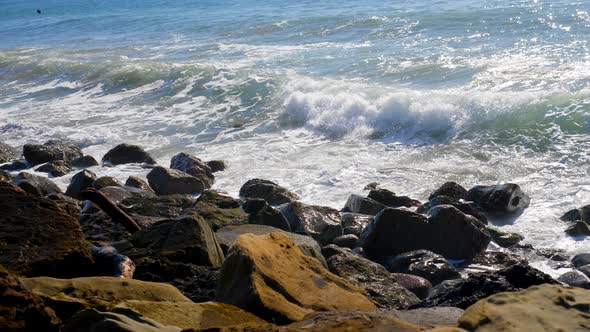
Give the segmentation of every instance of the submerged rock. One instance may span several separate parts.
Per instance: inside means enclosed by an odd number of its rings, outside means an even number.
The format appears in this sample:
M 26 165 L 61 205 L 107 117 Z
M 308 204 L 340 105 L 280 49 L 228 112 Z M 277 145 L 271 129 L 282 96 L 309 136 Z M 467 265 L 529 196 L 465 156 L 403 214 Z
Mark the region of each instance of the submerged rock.
M 62 160 L 57 160 L 45 164 L 35 169 L 35 171 L 40 172 L 44 172 L 54 177 L 60 177 L 65 175 L 71 172 L 73 170 L 72 169 L 68 163 Z
M 60 160 L 67 162 L 80 157 L 83 155 L 80 148 L 62 141 L 50 140 L 42 145 L 28 144 L 24 145 L 23 150 L 23 154 L 26 160 L 33 166 L 53 161 Z
M 77 199 L 81 199 L 80 194 L 84 189 L 91 188 L 93 183 L 97 178 L 97 177 L 94 173 L 87 170 L 83 170 L 78 173 L 72 177 L 71 181 L 66 190 L 66 195 Z
M 257 179 L 250 179 L 241 188 L 239 194 L 241 197 L 248 198 L 262 198 L 272 205 L 278 205 L 291 202 L 299 199 L 299 197 L 285 188 L 269 180 Z
M 108 151 L 104 156 L 102 160 L 113 165 L 116 165 L 132 163 L 137 163 L 156 164 L 156 161 L 142 148 L 138 146 L 134 145 L 124 144 L 120 144 Z
M 180 153 L 175 155 L 171 160 L 170 168 L 178 170 L 191 175 L 197 178 L 204 184 L 206 189 L 210 188 L 214 182 L 214 176 L 211 168 L 200 159 L 195 156 L 184 153 Z
M 405 273 L 418 276 L 424 278 L 434 285 L 436 285 L 446 280 L 462 278 L 461 276 L 454 266 L 447 261 L 444 257 L 427 250 L 418 250 L 404 253 L 385 260 L 384 265 L 388 271 L 398 273 Z
M 178 170 L 169 169 L 159 166 L 152 169 L 147 175 L 147 179 L 151 188 L 159 195 L 186 194 L 198 194 L 210 187 L 198 178 Z
M 62 193 L 61 189 L 54 183 L 50 180 L 44 177 L 24 172 L 20 172 L 16 177 L 12 179 L 11 183 L 19 187 L 23 190 L 27 192 L 36 196 L 45 196 L 51 194 L 57 194 Z
M 279 209 L 290 225 L 291 231 L 296 233 L 309 235 L 316 239 L 320 244 L 325 245 L 331 243 L 334 239 L 342 234 L 342 227 L 339 212 L 329 207 L 311 205 L 307 205 L 296 201 L 282 205 Z
M 484 211 L 495 214 L 511 214 L 520 213 L 530 205 L 530 197 L 523 192 L 517 184 L 506 183 L 508 184 L 502 184 L 490 186 L 476 186 L 470 189 L 466 197 L 467 200 L 472 201 L 479 205 Z

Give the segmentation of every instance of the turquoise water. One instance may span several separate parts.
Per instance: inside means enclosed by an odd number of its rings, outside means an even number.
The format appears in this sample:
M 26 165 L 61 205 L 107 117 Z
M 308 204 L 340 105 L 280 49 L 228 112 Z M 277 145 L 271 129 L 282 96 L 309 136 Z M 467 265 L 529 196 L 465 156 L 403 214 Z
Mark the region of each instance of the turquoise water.
M 590 203 L 590 51 L 590 1 L 328 1 L 0 1 L 0 140 L 16 145 L 56 138 L 72 139 L 98 158 L 115 143 L 126 142 L 145 145 L 164 165 L 175 152 L 191 151 L 206 159 L 223 158 L 231 167 L 217 178 L 217 187 L 236 194 L 243 181 L 258 176 L 274 179 L 298 192 L 306 202 L 341 207 L 351 192 L 361 192 L 365 184 L 375 181 L 397 192 L 423 199 L 443 181 L 454 180 L 469 186 L 477 183 L 518 182 L 533 198 L 532 206 L 516 223 L 502 227 L 524 233 L 527 242 L 543 247 L 557 247 L 573 252 L 590 249 L 590 240 L 573 239 L 563 236 L 564 225 L 555 219 L 569 208 Z M 144 171 L 130 167 L 109 169 L 123 179 L 130 173 Z M 69 176 L 55 180 L 65 186 Z

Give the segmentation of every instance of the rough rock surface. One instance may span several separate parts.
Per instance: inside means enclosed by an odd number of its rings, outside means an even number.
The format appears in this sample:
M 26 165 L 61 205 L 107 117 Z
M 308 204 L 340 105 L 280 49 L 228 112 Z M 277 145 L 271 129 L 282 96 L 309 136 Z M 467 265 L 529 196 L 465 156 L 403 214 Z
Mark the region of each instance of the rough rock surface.
M 62 193 L 61 189 L 54 183 L 50 180 L 44 177 L 24 172 L 20 172 L 16 177 L 12 179 L 11 183 L 16 186 L 27 192 L 36 196 L 43 196 L 51 194 L 57 194 Z
M 265 225 L 275 227 L 289 232 L 291 231 L 291 227 L 289 223 L 282 213 L 268 204 L 264 199 L 247 199 L 242 206 L 243 211 L 249 214 L 248 219 L 248 223 L 253 224 Z
M 347 212 L 358 214 L 372 215 L 373 216 L 377 214 L 387 206 L 372 199 L 367 197 L 360 196 L 360 195 L 353 194 L 349 196 L 349 197 L 342 211 Z
M 138 177 L 134 176 L 129 176 L 125 183 L 125 186 L 128 186 L 148 191 L 153 192 L 153 190 L 146 181 Z
M 277 232 L 266 235 L 245 234 L 239 237 L 232 247 L 222 267 L 217 297 L 221 302 L 233 304 L 262 318 L 284 323 L 303 319 L 305 315 L 316 311 L 355 310 L 376 311 L 376 307 L 366 296 L 362 289 L 329 272 L 316 260 L 304 255 L 286 235 Z
M 0 142 L 0 163 L 5 163 L 11 161 L 20 157 L 20 156 L 17 150 L 11 146 L 7 144 Z
M 387 206 L 388 207 L 417 207 L 422 205 L 420 202 L 409 197 L 405 196 L 398 196 L 394 193 L 386 189 L 375 189 L 370 191 L 367 197 Z
M 96 166 L 100 165 L 99 164 L 94 157 L 87 155 L 86 155 L 74 159 L 70 161 L 70 165 L 73 167 L 80 168 L 86 168 Z
M 61 160 L 56 160 L 43 165 L 34 170 L 40 172 L 44 172 L 54 177 L 60 177 L 65 175 L 71 172 L 73 170 L 72 169 L 69 164 L 65 161 Z
M 464 311 L 463 309 L 452 307 L 436 307 L 434 308 L 422 308 L 400 311 L 396 311 L 395 314 L 399 319 L 419 325 L 427 327 L 446 326 L 457 326 L 459 318 L 463 315 Z
M 214 182 L 214 176 L 212 171 L 210 167 L 200 159 L 195 156 L 184 153 L 180 153 L 172 157 L 170 167 L 171 169 L 175 169 L 191 175 L 199 179 L 204 184 L 206 188 L 210 188 Z
M 291 192 L 287 189 L 271 181 L 262 179 L 252 179 L 243 184 L 239 192 L 240 197 L 249 198 L 262 198 L 272 205 L 278 205 L 291 202 L 300 199 L 296 194 Z
M 98 178 L 92 183 L 92 187 L 98 190 L 110 186 L 119 187 L 123 186 L 121 182 L 114 178 L 109 176 L 104 176 L 99 178 Z
M 83 155 L 81 150 L 76 146 L 60 141 L 50 140 L 42 145 L 28 144 L 24 145 L 23 150 L 23 154 L 26 160 L 33 166 L 57 160 L 63 160 L 68 162 Z
M 424 299 L 428 296 L 431 289 L 432 289 L 432 285 L 427 279 L 414 275 L 407 274 L 403 273 L 391 273 L 392 276 L 399 284 L 413 293 L 420 299 Z
M 292 232 L 296 233 L 309 235 L 315 239 L 321 244 L 325 245 L 331 243 L 334 239 L 342 234 L 342 227 L 339 212 L 329 207 L 308 205 L 296 201 L 285 204 L 280 207 L 281 212 L 289 223 Z
M 568 288 L 556 285 L 540 285 L 516 292 L 500 293 L 479 301 L 468 308 L 459 320 L 459 326 L 471 331 L 586 331 L 590 330 L 590 292 L 579 288 Z
M 590 279 L 583 273 L 579 271 L 569 271 L 559 276 L 557 280 L 566 284 L 570 286 L 583 288 L 590 289 Z
M 333 240 L 333 244 L 335 244 L 341 247 L 343 247 L 353 249 L 356 247 L 359 239 L 356 235 L 352 234 L 348 234 L 346 235 L 342 235 L 337 237 Z
M 398 273 L 405 273 L 422 277 L 429 281 L 432 285 L 436 285 L 445 280 L 462 278 L 461 276 L 454 266 L 447 261 L 444 257 L 427 250 L 416 250 L 392 257 L 384 261 L 384 265 L 388 271 Z
M 98 178 L 94 173 L 87 170 L 83 170 L 78 173 L 72 177 L 71 181 L 66 190 L 66 195 L 80 200 L 80 193 L 85 189 L 92 187 L 93 182 Z
M 103 162 L 107 162 L 113 165 L 125 164 L 130 163 L 137 163 L 156 164 L 156 161 L 142 148 L 138 146 L 134 145 L 124 144 L 120 144 L 108 151 L 102 158 Z
M 441 187 L 436 190 L 429 196 L 429 201 L 438 196 L 447 196 L 455 199 L 460 200 L 465 198 L 467 194 L 467 190 L 456 182 L 445 182 Z
M 170 169 L 159 166 L 157 166 L 150 171 L 147 175 L 147 179 L 151 188 L 159 195 L 186 194 L 197 194 L 202 192 L 211 186 L 204 183 L 198 178 L 178 170 Z

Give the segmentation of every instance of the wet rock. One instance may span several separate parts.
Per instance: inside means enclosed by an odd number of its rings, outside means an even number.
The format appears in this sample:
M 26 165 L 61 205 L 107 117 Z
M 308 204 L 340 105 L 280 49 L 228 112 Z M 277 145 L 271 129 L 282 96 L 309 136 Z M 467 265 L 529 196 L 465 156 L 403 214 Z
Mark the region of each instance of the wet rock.
M 500 292 L 512 292 L 527 288 L 536 285 L 547 283 L 552 284 L 558 283 L 548 275 L 527 265 L 514 265 L 505 269 L 499 271 L 476 273 L 471 274 L 465 279 L 449 280 L 444 282 L 433 288 L 430 295 L 421 305 L 425 307 L 444 306 L 451 306 L 465 309 L 479 300 Z
M 396 278 L 382 266 L 369 260 L 356 255 L 347 253 L 335 255 L 326 260 L 330 271 L 354 284 L 364 288 L 371 299 L 377 303 L 380 308 L 393 309 L 404 309 L 417 304 L 421 301 L 411 292 L 399 284 Z
M 388 271 L 398 273 L 404 273 L 418 276 L 424 278 L 434 285 L 438 284 L 445 280 L 462 278 L 461 276 L 454 266 L 447 261 L 444 257 L 427 250 L 416 250 L 414 251 L 408 252 L 389 258 L 384 261 L 384 265 Z
M 583 273 L 585 275 L 590 278 L 590 264 L 582 266 L 581 266 L 578 268 L 577 269 L 578 271 Z
M 496 214 L 511 214 L 520 213 L 530 205 L 530 197 L 523 192 L 517 184 L 508 183 L 490 186 L 476 186 L 469 190 L 466 197 L 467 200 L 472 201 L 479 205 L 485 212 Z
M 80 200 L 80 193 L 85 189 L 92 187 L 93 182 L 98 178 L 94 173 L 87 170 L 83 170 L 78 173 L 72 177 L 71 181 L 66 190 L 66 195 Z
M 157 166 L 152 169 L 147 175 L 147 179 L 151 188 L 159 195 L 186 194 L 197 194 L 202 192 L 209 187 L 198 178 L 180 171 Z
M 590 289 L 590 279 L 583 273 L 579 271 L 570 271 L 563 274 L 557 278 L 557 280 L 566 284 L 570 286 L 583 288 Z
M 233 245 L 222 267 L 217 297 L 221 302 L 233 304 L 262 318 L 281 323 L 303 320 L 304 316 L 315 311 L 350 310 L 358 310 L 373 311 L 377 309 L 367 297 L 362 289 L 327 271 L 318 261 L 307 256 L 284 234 L 277 232 L 266 235 L 245 234 L 240 236 Z
M 452 307 L 436 307 L 434 308 L 422 308 L 400 311 L 395 312 L 395 315 L 404 321 L 410 322 L 421 326 L 428 327 L 457 326 L 459 318 L 463 315 L 464 311 L 463 309 Z
M 479 301 L 467 309 L 459 320 L 459 326 L 468 330 L 477 332 L 488 331 L 585 331 L 589 329 L 588 306 L 590 299 L 590 292 L 577 288 L 568 288 L 556 285 L 541 285 L 515 292 L 497 294 Z
M 24 172 L 20 172 L 11 182 L 12 184 L 18 187 L 27 192 L 36 196 L 46 196 L 44 195 L 63 193 L 58 186 L 50 180 L 44 177 Z
M 498 270 L 506 268 L 510 266 L 519 264 L 523 264 L 523 265 L 527 263 L 526 259 L 515 254 L 506 252 L 496 251 L 486 251 L 481 253 L 476 256 L 469 262 L 464 262 L 468 264 L 465 269 L 494 270 Z
M 20 158 L 20 155 L 18 151 L 14 148 L 7 144 L 0 142 L 0 163 L 4 163 Z
M 342 234 L 342 229 L 339 212 L 329 207 L 308 205 L 296 201 L 285 204 L 280 207 L 281 212 L 290 225 L 291 231 L 296 233 L 310 235 L 321 244 L 325 245 L 331 243 L 334 239 Z
M 569 226 L 565 231 L 567 235 L 575 237 L 580 236 L 590 236 L 590 227 L 586 222 L 582 221 L 576 221 L 573 225 Z
M 374 189 L 369 192 L 368 198 L 372 199 L 388 207 L 417 207 L 423 205 L 418 201 L 410 198 L 406 196 L 398 196 L 394 193 L 386 189 Z
M 35 171 L 40 172 L 44 172 L 54 177 L 60 177 L 65 175 L 71 172 L 73 170 L 72 169 L 68 163 L 62 160 L 57 160 L 45 164 L 35 169 Z
M 502 247 L 507 248 L 517 244 L 523 240 L 524 240 L 524 237 L 518 233 L 506 232 L 500 230 L 492 227 L 487 227 L 487 230 L 491 237 L 493 242 L 497 244 Z
M 92 248 L 91 252 L 95 260 L 95 263 L 98 271 L 102 272 L 101 274 L 108 276 L 125 278 L 126 279 L 132 279 L 135 271 L 135 264 L 126 256 L 119 254 L 115 248 L 110 246 L 104 247 L 96 247 Z
M 136 188 L 145 190 L 151 192 L 153 192 L 152 188 L 149 186 L 147 182 L 140 178 L 135 176 L 129 176 L 125 183 L 125 186 L 128 186 Z
M 387 208 L 379 213 L 363 232 L 359 244 L 369 256 L 375 258 L 392 256 L 413 250 L 426 249 L 451 259 L 469 259 L 486 249 L 491 239 L 489 235 L 478 220 L 471 216 L 464 214 L 452 206 L 441 205 L 431 209 L 429 218 L 413 212 L 401 209 Z
M 227 194 L 212 190 L 205 190 L 199 197 L 195 209 L 198 214 L 202 216 L 212 229 L 215 231 L 221 227 L 231 225 L 238 225 L 248 223 L 248 216 L 240 207 L 240 202 L 239 202 Z
M 587 223 L 590 222 L 590 205 L 587 205 L 580 208 L 571 210 L 566 213 L 561 217 L 560 216 L 560 220 L 564 221 L 569 222 L 583 221 Z
M 241 188 L 239 194 L 241 197 L 248 198 L 260 198 L 266 200 L 271 205 L 278 205 L 298 200 L 299 197 L 285 188 L 269 180 L 257 179 L 250 179 Z
M 340 254 L 353 254 L 353 252 L 351 249 L 338 246 L 334 244 L 330 244 L 321 248 L 321 252 L 325 259 L 328 259 L 333 256 Z
M 351 213 L 341 213 L 341 221 L 343 229 L 343 234 L 353 234 L 359 237 L 367 225 L 373 220 L 374 216 L 372 215 L 367 215 Z
M 12 161 L 14 162 L 4 165 L 0 166 L 1 171 L 2 170 L 9 171 L 15 171 L 25 169 L 29 167 L 25 160 L 19 160 L 15 161 Z
M 223 171 L 226 169 L 226 166 L 224 161 L 222 160 L 211 160 L 213 161 L 209 161 L 206 163 L 209 168 L 210 168 L 212 173 Z
M 214 181 L 213 173 L 210 167 L 201 160 L 195 156 L 184 153 L 179 153 L 172 158 L 170 168 L 178 170 L 191 175 L 197 178 L 205 185 L 205 189 L 209 188 L 213 185 Z
M 445 196 L 450 197 L 456 200 L 466 199 L 467 194 L 467 190 L 456 182 L 445 182 L 441 187 L 436 190 L 429 196 L 429 201 L 438 196 Z
M 248 223 L 253 224 L 265 225 L 270 226 L 290 232 L 291 231 L 291 227 L 289 223 L 282 213 L 271 206 L 263 199 L 247 199 L 242 208 L 245 212 L 249 214 Z
M 135 163 L 156 164 L 156 161 L 142 148 L 138 146 L 134 145 L 124 144 L 120 144 L 108 151 L 103 157 L 102 161 L 115 165 L 126 164 L 131 163 Z
M 371 215 L 373 216 L 377 214 L 387 206 L 374 200 L 370 198 L 361 196 L 359 195 L 353 194 L 349 196 L 349 197 L 342 211 L 345 212 L 349 212 L 359 214 Z
M 571 260 L 575 268 L 578 268 L 590 264 L 590 253 L 582 253 L 575 255 Z
M 116 187 L 120 187 L 122 186 L 121 182 L 114 178 L 109 176 L 105 176 L 98 178 L 92 183 L 92 187 L 98 190 L 99 190 L 106 187 L 112 186 Z
M 0 210 L 4 212 L 0 213 L 0 240 L 1 248 L 0 263 L 8 270 L 17 275 L 33 276 L 42 275 L 61 277 L 69 277 L 91 274 L 92 259 L 90 255 L 91 245 L 85 241 L 77 219 L 58 205 L 54 201 L 29 194 L 10 184 L 0 182 Z
M 77 200 L 63 194 L 48 194 L 45 198 L 53 201 L 63 210 L 77 220 L 79 218 L 81 209 L 81 202 Z
M 341 247 L 343 247 L 352 249 L 356 247 L 359 239 L 356 235 L 350 234 L 346 235 L 344 235 L 336 237 L 333 241 L 333 243 Z
M 10 182 L 13 178 L 13 176 L 9 173 L 3 170 L 0 170 L 0 181 L 6 182 Z
M 432 208 L 437 206 L 444 205 L 450 205 L 456 208 L 465 214 L 470 215 L 476 218 L 483 224 L 488 224 L 488 219 L 483 213 L 481 209 L 475 203 L 471 202 L 461 202 L 452 197 L 440 195 L 435 197 L 421 207 L 416 210 L 417 213 L 425 213 Z
M 61 332 L 77 332 L 100 331 L 135 332 L 179 332 L 183 329 L 173 326 L 166 326 L 156 321 L 143 317 L 136 313 L 130 310 L 113 312 L 102 312 L 95 309 L 87 309 L 79 312 L 72 316 L 62 328 Z
M 70 161 L 70 165 L 73 167 L 80 168 L 86 168 L 96 166 L 100 165 L 99 164 L 94 157 L 87 155 L 86 155 L 74 159 Z
M 23 150 L 23 154 L 26 160 L 33 166 L 57 160 L 62 160 L 68 162 L 83 155 L 81 150 L 76 146 L 61 141 L 51 140 L 42 145 L 28 144 L 24 145 Z
M 424 278 L 414 275 L 402 273 L 391 273 L 391 275 L 400 285 L 416 295 L 420 299 L 425 299 L 428 295 L 433 286 L 430 282 Z
M 199 202 L 195 199 L 186 195 L 163 195 L 165 196 L 149 197 L 130 197 L 123 200 L 119 205 L 127 214 L 135 214 L 152 217 L 163 218 L 174 218 L 185 215 L 198 214 L 197 203 Z

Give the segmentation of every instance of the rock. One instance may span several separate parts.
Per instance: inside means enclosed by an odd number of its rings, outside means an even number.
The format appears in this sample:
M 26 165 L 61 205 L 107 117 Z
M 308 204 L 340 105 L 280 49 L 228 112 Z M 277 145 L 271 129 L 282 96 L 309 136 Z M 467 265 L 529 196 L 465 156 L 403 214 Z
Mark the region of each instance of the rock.
M 224 256 L 221 248 L 218 243 L 214 234 L 211 229 L 201 217 L 197 215 L 193 215 L 170 220 L 166 220 L 158 222 L 148 229 L 142 230 L 133 234 L 131 240 L 134 247 L 121 253 L 124 254 L 135 260 L 135 257 L 152 256 L 158 255 L 171 258 L 171 260 L 192 263 L 205 266 L 220 267 L 223 262 Z
M 457 200 L 465 199 L 467 195 L 467 190 L 456 182 L 445 182 L 441 187 L 436 190 L 429 196 L 429 201 L 438 196 L 447 196 L 453 198 Z
M 114 165 L 126 164 L 131 163 L 135 163 L 156 164 L 156 162 L 145 150 L 138 146 L 134 145 L 124 144 L 120 144 L 108 151 L 103 157 L 102 161 Z
M 70 165 L 73 167 L 80 168 L 86 168 L 96 166 L 100 165 L 99 164 L 94 157 L 87 155 L 86 155 L 74 159 L 70 161 Z
M 443 205 L 432 208 L 428 219 L 424 216 L 413 212 L 401 209 L 387 208 L 379 213 L 363 232 L 359 244 L 369 256 L 374 258 L 391 256 L 414 250 L 423 249 L 429 250 L 452 259 L 469 259 L 486 249 L 491 239 L 489 235 L 478 220 L 471 216 L 464 214 L 452 206 Z
M 329 272 L 316 260 L 304 255 L 289 237 L 279 232 L 266 235 L 243 234 L 239 237 L 232 247 L 222 267 L 217 297 L 221 302 L 233 304 L 262 318 L 281 323 L 302 320 L 305 315 L 316 311 L 355 310 L 376 311 L 376 307 L 366 296 L 362 289 Z
M 396 278 L 382 266 L 369 260 L 356 255 L 347 253 L 335 255 L 326 260 L 330 271 L 356 285 L 364 288 L 371 299 L 381 308 L 392 309 L 405 309 L 420 302 L 420 300 L 411 292 L 399 284 Z
M 48 194 L 45 198 L 53 201 L 62 209 L 67 213 L 73 217 L 73 218 L 78 219 L 80 215 L 81 206 L 81 202 L 77 200 L 63 194 Z
M 90 255 L 91 245 L 85 241 L 77 219 L 51 200 L 29 194 L 10 184 L 0 182 L 0 243 L 1 249 L 0 262 L 7 270 L 16 275 L 34 276 L 41 275 L 64 277 L 86 275 L 92 272 L 92 259 Z
M 508 183 L 490 186 L 476 186 L 469 190 L 466 197 L 467 200 L 472 201 L 479 205 L 485 212 L 496 214 L 509 214 L 520 213 L 529 206 L 530 202 L 529 196 L 525 194 L 517 184 Z
M 325 245 L 331 243 L 334 239 L 342 234 L 342 226 L 340 220 L 340 216 L 338 211 L 329 207 L 311 205 L 307 205 L 296 201 L 285 204 L 280 207 L 281 212 L 290 225 L 291 231 L 296 233 L 310 235 L 321 244 Z
M 147 179 L 151 188 L 159 195 L 186 194 L 197 194 L 202 192 L 209 187 L 198 178 L 177 170 L 169 169 L 159 166 L 152 169 L 147 175 Z
M 95 260 L 95 263 L 98 271 L 102 272 L 103 275 L 128 279 L 132 279 L 135 271 L 135 264 L 126 256 L 119 254 L 115 248 L 110 246 L 105 247 L 96 247 L 92 248 L 91 252 Z
M 291 227 L 289 223 L 282 213 L 271 206 L 263 199 L 247 199 L 245 203 L 242 205 L 242 209 L 249 214 L 248 223 L 271 226 L 289 232 L 291 231 Z
M 222 160 L 211 160 L 213 161 L 209 161 L 206 163 L 209 168 L 210 168 L 212 173 L 223 171 L 226 169 L 226 166 L 224 161 Z
M 153 192 L 152 188 L 149 186 L 147 182 L 140 178 L 135 176 L 129 176 L 125 183 L 125 186 L 128 186 L 136 188 L 145 190 L 149 192 Z
M 87 170 L 82 170 L 76 174 L 72 177 L 71 181 L 66 190 L 66 195 L 80 200 L 80 193 L 85 189 L 92 187 L 93 182 L 98 178 L 94 173 Z
M 554 284 L 558 283 L 548 275 L 529 266 L 518 264 L 499 271 L 476 273 L 470 274 L 466 279 L 448 280 L 433 288 L 429 297 L 420 304 L 425 307 L 443 306 L 449 306 L 458 307 L 464 309 L 484 298 L 500 292 L 511 292 L 546 283 Z
M 491 237 L 493 242 L 497 244 L 502 247 L 507 248 L 517 244 L 525 238 L 518 233 L 506 232 L 500 230 L 492 227 L 487 227 L 487 230 Z
M 241 188 L 239 194 L 241 197 L 248 198 L 262 198 L 272 205 L 278 205 L 295 201 L 299 199 L 297 195 L 271 181 L 260 179 L 250 179 Z
M 29 167 L 25 160 L 18 160 L 16 161 L 12 161 L 14 162 L 4 165 L 0 166 L 1 171 L 2 170 L 9 171 L 15 171 L 25 169 Z
M 557 278 L 557 280 L 566 284 L 570 286 L 583 288 L 590 289 L 590 279 L 583 273 L 579 271 L 570 271 L 563 274 Z
M 5 163 L 19 158 L 20 156 L 17 150 L 9 145 L 4 143 L 0 142 L 0 163 Z
M 583 221 L 587 223 L 590 222 L 590 205 L 587 205 L 580 208 L 571 210 L 566 213 L 561 217 L 560 216 L 560 220 L 564 221 L 569 222 Z
M 75 314 L 61 329 L 62 332 L 77 332 L 100 331 L 133 332 L 180 332 L 181 328 L 173 326 L 165 326 L 158 322 L 141 316 L 130 310 L 126 310 L 121 313 L 119 311 L 115 312 L 102 312 L 95 309 L 86 309 Z
M 35 171 L 40 172 L 45 172 L 54 177 L 60 177 L 65 175 L 71 172 L 72 170 L 68 163 L 62 160 L 57 160 L 55 161 L 49 162 L 35 169 Z
M 212 171 L 208 165 L 198 158 L 194 156 L 184 153 L 180 153 L 176 155 L 171 159 L 170 169 L 175 169 L 180 171 L 191 175 L 197 178 L 205 185 L 205 189 L 209 188 L 213 185 L 214 181 L 214 176 Z
M 571 260 L 575 268 L 578 268 L 590 264 L 590 253 L 582 253 L 575 255 Z
M 33 166 L 57 160 L 61 160 L 68 162 L 83 155 L 81 150 L 76 146 L 60 141 L 50 140 L 42 145 L 26 144 L 23 148 L 23 154 L 26 160 Z
M 199 197 L 195 207 L 196 213 L 202 216 L 212 229 L 215 231 L 221 227 L 231 225 L 238 225 L 248 223 L 248 216 L 240 207 L 240 203 L 236 200 L 226 194 L 211 190 L 205 190 Z
M 372 199 L 388 207 L 417 207 L 423 205 L 418 201 L 410 198 L 406 196 L 398 196 L 394 193 L 386 189 L 374 189 L 369 192 L 368 198 Z
M 328 259 L 333 256 L 340 254 L 353 254 L 353 252 L 351 249 L 347 248 L 340 247 L 334 244 L 330 244 L 321 248 L 321 252 L 325 259 Z
M 346 235 L 342 235 L 337 237 L 333 240 L 333 244 L 335 244 L 341 247 L 349 248 L 351 249 L 355 248 L 357 244 L 359 239 L 356 235 L 350 234 Z
M 370 198 L 361 196 L 359 195 L 353 194 L 349 196 L 349 197 L 342 211 L 345 212 L 357 213 L 358 214 L 373 215 L 373 216 L 377 214 L 387 206 L 374 200 Z
M 13 177 L 11 174 L 6 171 L 0 169 L 0 181 L 7 182 L 8 182 L 12 181 Z
M 452 307 L 437 307 L 433 308 L 421 308 L 409 310 L 398 311 L 394 314 L 401 320 L 426 327 L 447 326 L 457 326 L 459 318 L 463 315 L 464 311 L 463 309 Z
M 20 172 L 11 182 L 12 184 L 19 187 L 23 190 L 27 192 L 36 196 L 43 196 L 51 194 L 58 194 L 62 192 L 58 186 L 50 180 L 44 177 L 24 172 Z
M 513 265 L 521 264 L 525 264 L 527 263 L 526 259 L 518 255 L 511 253 L 507 252 L 495 251 L 486 251 L 477 255 L 469 262 L 463 262 L 469 264 L 464 267 L 467 269 L 490 270 L 498 270 L 506 268 Z
M 123 186 L 120 181 L 112 177 L 108 176 L 104 176 L 99 178 L 98 178 L 92 183 L 92 187 L 98 190 L 110 186 L 119 187 Z
M 590 303 L 590 292 L 577 288 L 568 288 L 556 285 L 540 285 L 516 292 L 500 293 L 479 301 L 468 308 L 459 320 L 459 326 L 470 331 L 586 331 L 590 328 L 588 313 L 588 303 Z
M 162 219 L 163 218 L 174 218 L 186 215 L 198 214 L 199 212 L 197 207 L 198 201 L 192 197 L 185 195 L 167 195 L 152 197 L 148 196 L 140 197 L 129 197 L 120 202 L 119 206 L 128 214 L 134 214 Z
M 437 206 L 444 205 L 450 205 L 456 208 L 465 214 L 470 215 L 478 219 L 482 223 L 487 225 L 488 223 L 487 217 L 484 215 L 482 210 L 475 203 L 471 202 L 461 202 L 452 197 L 440 195 L 435 197 L 421 207 L 416 210 L 417 213 L 425 213 L 432 208 Z
M 578 270 L 578 271 L 583 273 L 585 275 L 590 278 L 590 264 L 582 266 L 576 269 Z
M 119 304 L 115 311 L 123 308 L 132 310 L 147 318 L 152 319 L 165 325 L 177 326 L 183 329 L 191 329 L 199 331 L 228 328 L 245 324 L 266 324 L 268 323 L 248 312 L 242 310 L 232 305 L 216 302 L 197 303 L 183 302 L 159 302 L 130 300 Z
M 57 318 L 53 310 L 45 305 L 42 299 L 35 294 L 25 289 L 18 279 L 11 275 L 4 267 L 0 265 L 0 331 L 44 331 L 57 332 L 61 324 L 61 320 Z
M 424 278 L 414 275 L 402 273 L 391 273 L 392 277 L 403 287 L 415 294 L 419 299 L 425 299 L 428 295 L 432 286 L 430 282 Z
M 388 271 L 398 273 L 404 273 L 418 276 L 424 278 L 434 285 L 438 284 L 445 280 L 462 278 L 461 276 L 454 266 L 447 261 L 444 257 L 427 250 L 417 250 L 409 252 L 403 253 L 385 260 L 384 265 Z
M 569 235 L 574 237 L 581 236 L 590 236 L 590 228 L 588 224 L 586 222 L 582 221 L 576 221 L 573 225 L 569 226 L 565 231 L 565 233 Z
M 353 234 L 359 237 L 364 229 L 369 223 L 373 221 L 374 215 L 367 215 L 351 213 L 341 213 L 341 221 L 343 229 L 343 234 Z
M 272 226 L 247 224 L 248 225 L 225 226 L 216 231 L 215 235 L 226 255 L 231 247 L 240 235 L 245 234 L 265 235 L 275 232 L 281 232 L 289 237 L 301 250 L 307 256 L 315 258 L 322 263 L 322 265 L 327 266 L 324 258 L 322 254 L 322 249 L 316 240 L 308 236 L 285 232 Z

